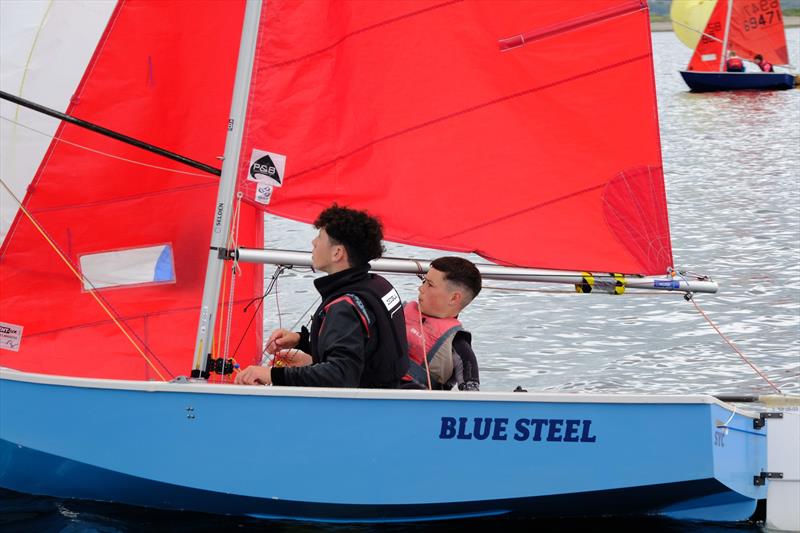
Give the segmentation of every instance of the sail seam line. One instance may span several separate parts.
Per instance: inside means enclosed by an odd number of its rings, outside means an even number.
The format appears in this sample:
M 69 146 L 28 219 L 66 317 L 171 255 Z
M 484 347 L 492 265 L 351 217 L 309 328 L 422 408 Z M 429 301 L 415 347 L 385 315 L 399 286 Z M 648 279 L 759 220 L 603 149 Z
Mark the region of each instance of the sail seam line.
M 350 151 L 326 161 L 295 173 L 291 176 L 294 179 L 352 156 L 361 151 L 380 143 L 445 121 L 495 105 L 499 103 L 524 96 L 596 74 L 603 71 L 609 70 L 651 57 L 650 53 L 637 56 L 615 63 L 540 86 L 531 88 L 485 102 L 426 121 L 376 139 Z M 497 220 L 509 218 L 505 217 Z
M 335 42 L 323 48 L 298 57 L 280 62 L 265 65 L 264 69 L 279 68 L 297 62 L 304 60 L 315 55 L 321 54 L 338 46 L 343 42 L 351 37 L 377 28 L 383 26 L 391 24 L 407 18 L 414 17 L 426 12 L 438 9 L 462 2 L 464 0 L 450 0 L 452 1 L 446 2 L 423 9 L 411 12 L 389 19 L 374 24 L 354 31 L 345 35 Z

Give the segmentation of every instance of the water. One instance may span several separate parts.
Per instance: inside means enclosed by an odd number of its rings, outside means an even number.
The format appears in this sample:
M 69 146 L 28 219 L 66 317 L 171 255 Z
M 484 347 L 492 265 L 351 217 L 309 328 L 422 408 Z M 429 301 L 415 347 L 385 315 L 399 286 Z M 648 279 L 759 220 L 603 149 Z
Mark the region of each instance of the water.
M 721 285 L 718 295 L 698 295 L 697 302 L 731 342 L 783 392 L 800 394 L 800 144 L 800 90 L 752 93 L 689 94 L 676 69 L 688 63 L 689 53 L 670 32 L 653 33 L 662 141 L 674 258 L 678 268 L 711 275 Z M 482 390 L 510 391 L 519 384 L 531 391 L 667 393 L 771 393 L 775 389 L 752 370 L 691 305 L 677 295 L 641 296 L 577 295 L 566 288 L 492 282 L 460 317 L 473 333 L 475 350 L 480 360 Z M 267 529 L 297 533 L 312 531 L 403 531 L 407 526 L 330 526 L 260 521 L 253 519 L 137 509 L 125 506 L 34 497 L 0 491 L 0 527 L 5 531 L 202 531 Z M 655 518 L 584 520 L 475 520 L 415 527 L 435 531 L 495 529 L 582 531 L 606 528 L 617 531 L 758 531 L 758 525 L 732 524 L 717 526 Z M 289 272 L 279 283 L 279 295 L 268 297 L 266 330 L 293 325 L 316 299 L 309 272 Z M 268 218 L 267 246 L 290 249 L 308 249 L 313 230 L 304 225 Z M 441 253 L 389 244 L 387 255 L 433 258 Z M 406 299 L 415 296 L 418 279 L 410 276 L 391 278 Z M 800 29 L 786 31 L 793 64 L 800 62 Z

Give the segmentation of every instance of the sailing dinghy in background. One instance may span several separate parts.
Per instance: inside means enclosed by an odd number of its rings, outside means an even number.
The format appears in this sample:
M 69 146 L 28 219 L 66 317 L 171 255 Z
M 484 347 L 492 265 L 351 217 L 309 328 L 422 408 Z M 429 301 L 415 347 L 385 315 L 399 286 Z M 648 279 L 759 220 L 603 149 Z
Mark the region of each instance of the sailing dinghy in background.
M 192 159 L 192 168 L 98 135 L 65 119 L 28 181 L 14 161 L 3 165 L 3 208 L 20 199 L 0 250 L 2 272 L 0 376 L 0 487 L 21 492 L 227 514 L 326 521 L 408 521 L 500 515 L 536 516 L 653 513 L 684 519 L 745 520 L 775 486 L 779 465 L 767 448 L 785 443 L 778 432 L 796 419 L 743 411 L 708 395 L 481 393 L 234 386 L 220 376 L 234 359 L 243 366 L 261 361 L 261 306 L 249 304 L 263 296 L 262 263 L 303 264 L 308 254 L 262 251 L 263 210 L 307 223 L 333 201 L 377 213 L 392 241 L 456 251 L 474 251 L 500 265 L 482 265 L 486 278 L 543 280 L 575 284 L 582 292 L 623 292 L 637 288 L 714 293 L 715 282 L 674 272 L 664 190 L 647 4 L 638 0 L 497 2 L 440 2 L 151 2 L 127 0 L 109 10 L 76 88 L 52 104 L 73 116 Z M 3 101 L 4 142 L 28 144 L 30 112 Z M 27 83 L 47 71 L 33 53 L 30 68 L 4 79 L 3 91 L 33 97 Z M 417 271 L 418 262 L 376 260 L 374 269 Z M 479 462 L 469 471 L 449 469 L 443 481 L 440 460 Z M 414 449 L 414 477 L 400 460 Z M 246 452 L 246 468 L 235 468 L 230 458 Z M 52 9 L 67 10 L 84 4 L 56 3 Z M 220 178 L 212 168 L 224 153 Z M 269 453 L 288 445 L 290 455 Z
M 776 66 L 788 66 L 789 61 L 782 13 L 779 0 L 750 1 L 746 0 L 682 0 L 671 2 L 671 16 L 675 33 L 681 41 L 694 51 L 686 70 L 679 72 L 692 92 L 700 92 L 751 89 L 758 90 L 791 89 L 795 84 L 795 76 L 785 72 L 727 72 L 725 66 L 729 51 L 733 51 L 744 60 L 752 62 L 757 54 L 763 55 L 764 60 Z

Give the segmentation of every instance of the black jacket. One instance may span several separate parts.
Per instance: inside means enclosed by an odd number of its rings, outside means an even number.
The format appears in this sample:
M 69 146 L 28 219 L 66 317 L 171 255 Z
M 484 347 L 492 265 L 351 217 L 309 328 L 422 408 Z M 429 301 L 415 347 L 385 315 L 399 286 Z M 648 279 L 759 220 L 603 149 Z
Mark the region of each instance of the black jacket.
M 311 354 L 313 364 L 305 367 L 274 367 L 271 374 L 273 385 L 340 387 L 395 388 L 408 368 L 408 353 L 404 318 L 400 299 L 393 287 L 382 277 L 369 273 L 369 265 L 364 265 L 316 279 L 314 283 L 322 298 L 322 302 L 313 315 L 311 332 L 303 328 L 298 349 Z

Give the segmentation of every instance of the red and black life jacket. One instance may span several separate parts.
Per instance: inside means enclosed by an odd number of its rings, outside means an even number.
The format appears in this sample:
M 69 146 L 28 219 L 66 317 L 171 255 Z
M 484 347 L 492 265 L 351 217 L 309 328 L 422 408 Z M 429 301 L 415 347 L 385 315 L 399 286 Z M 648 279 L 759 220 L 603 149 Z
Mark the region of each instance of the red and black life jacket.
M 742 72 L 745 70 L 744 65 L 741 59 L 737 57 L 733 57 L 728 59 L 726 63 L 726 70 L 730 72 Z
M 314 314 L 310 334 L 312 360 L 317 362 L 322 360 L 317 341 L 323 327 L 328 309 L 335 303 L 343 301 L 353 306 L 364 326 L 367 336 L 377 332 L 377 345 L 371 355 L 367 357 L 360 387 L 390 388 L 397 385 L 408 369 L 408 351 L 402 302 L 395 288 L 381 276 L 367 274 L 363 278 L 351 281 L 326 295 L 322 303 Z M 366 309 L 375 317 L 373 326 Z

